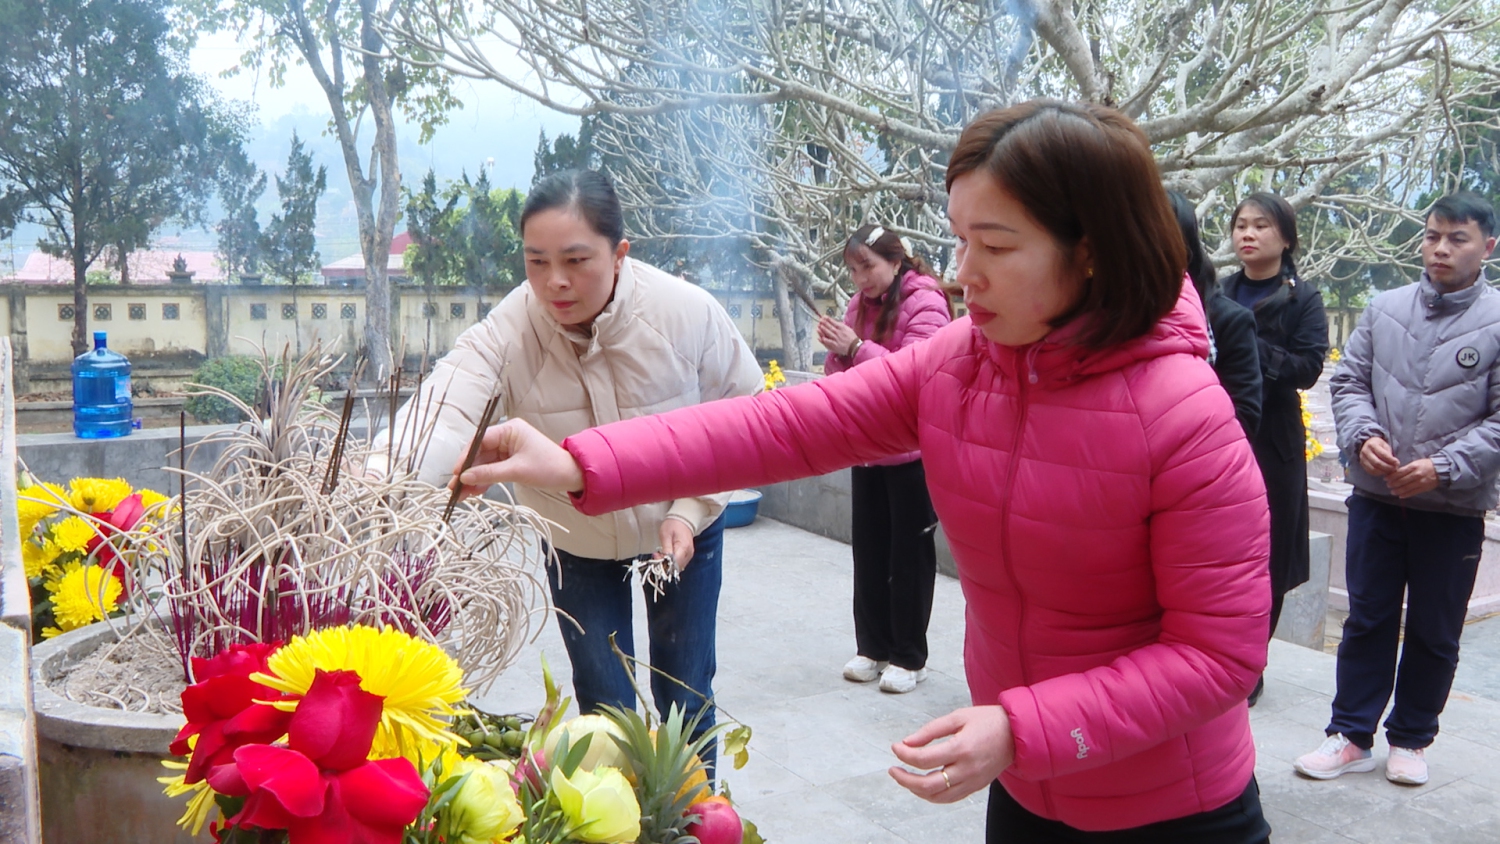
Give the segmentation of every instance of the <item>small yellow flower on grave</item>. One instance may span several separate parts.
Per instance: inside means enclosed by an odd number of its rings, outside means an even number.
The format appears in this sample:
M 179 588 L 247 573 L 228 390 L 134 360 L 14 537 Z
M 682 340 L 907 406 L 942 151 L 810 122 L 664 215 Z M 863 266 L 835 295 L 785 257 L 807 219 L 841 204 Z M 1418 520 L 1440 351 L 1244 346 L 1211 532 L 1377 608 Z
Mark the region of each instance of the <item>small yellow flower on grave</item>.
M 71 516 L 55 524 L 52 528 L 51 540 L 63 553 L 82 553 L 97 534 L 94 524 L 82 517 Z
M 122 479 L 76 478 L 69 484 L 71 504 L 74 508 L 85 513 L 98 513 L 112 511 L 118 504 L 132 493 L 131 485 Z
M 450 769 L 445 769 L 446 776 L 469 776 L 446 809 L 443 830 L 447 841 L 462 844 L 488 844 L 502 840 L 516 829 L 524 819 L 523 811 L 511 785 L 511 772 L 502 766 L 473 759 L 461 759 Z
M 67 632 L 105 618 L 116 609 L 123 587 L 119 579 L 102 567 L 74 562 L 68 564 L 57 577 L 51 579 L 45 584 L 47 591 L 51 593 L 55 616 L 60 632 Z
M 633 788 L 618 768 L 600 767 L 592 771 L 576 770 L 572 777 L 564 777 L 560 768 L 554 768 L 551 779 L 553 792 L 576 840 L 588 844 L 618 844 L 635 841 L 639 837 L 641 812 Z
M 381 720 L 371 751 L 371 759 L 403 756 L 415 762 L 435 758 L 442 745 L 455 745 L 459 739 L 446 726 L 469 692 L 462 687 L 463 671 L 442 649 L 393 628 L 379 629 L 362 625 L 320 629 L 303 636 L 294 637 L 268 659 L 268 672 L 253 674 L 251 680 L 297 697 L 307 694 L 317 669 L 354 671 L 361 677 L 360 688 L 384 698 Z M 275 704 L 286 711 L 295 710 L 296 699 Z
M 777 360 L 771 360 L 768 365 L 768 369 L 764 376 L 764 386 L 767 391 L 775 389 L 778 385 L 786 383 L 786 377 Z
M 1299 398 L 1302 422 L 1305 433 L 1305 445 L 1304 452 L 1305 462 L 1310 462 L 1325 450 L 1313 431 L 1314 415 L 1309 405 L 1306 391 L 1299 391 Z
M 28 579 L 50 575 L 55 568 L 57 559 L 62 550 L 51 540 L 39 541 L 32 539 L 26 539 L 22 545 L 22 551 L 25 573 Z

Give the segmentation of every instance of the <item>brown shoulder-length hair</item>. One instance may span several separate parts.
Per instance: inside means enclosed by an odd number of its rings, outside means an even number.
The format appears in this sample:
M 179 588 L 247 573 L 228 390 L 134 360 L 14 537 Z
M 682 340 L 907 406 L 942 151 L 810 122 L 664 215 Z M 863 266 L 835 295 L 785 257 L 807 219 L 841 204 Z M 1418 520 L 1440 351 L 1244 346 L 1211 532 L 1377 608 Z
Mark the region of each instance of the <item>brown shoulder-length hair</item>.
M 981 169 L 1024 206 L 1035 221 L 1050 234 L 1066 254 L 1086 238 L 1092 254 L 1092 275 L 1083 279 L 1079 300 L 1051 323 L 1055 328 L 1080 317 L 1089 319 L 1078 342 L 1096 350 L 1146 335 L 1174 306 L 1180 294 L 1186 267 L 1186 250 L 1146 137 L 1126 115 L 1105 106 L 1036 100 L 981 115 L 964 129 L 947 167 L 947 184 Z

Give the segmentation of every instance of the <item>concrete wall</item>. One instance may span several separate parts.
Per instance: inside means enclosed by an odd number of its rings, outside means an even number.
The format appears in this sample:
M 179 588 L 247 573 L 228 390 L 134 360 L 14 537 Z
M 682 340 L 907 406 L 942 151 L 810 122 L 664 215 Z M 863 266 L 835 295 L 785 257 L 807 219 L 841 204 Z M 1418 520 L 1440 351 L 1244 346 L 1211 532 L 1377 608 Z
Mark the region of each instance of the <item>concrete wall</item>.
M 30 640 L 31 636 L 29 592 L 21 559 L 15 476 L 16 441 L 14 412 L 15 398 L 11 376 L 13 352 L 8 338 L 0 338 L 0 843 L 34 844 L 40 839 L 40 825 L 35 723 L 31 692 Z
M 1313 530 L 1331 534 L 1331 560 L 1329 585 L 1330 605 L 1341 610 L 1348 610 L 1348 595 L 1345 574 L 1345 554 L 1347 538 L 1347 499 L 1353 489 L 1346 484 L 1310 481 L 1311 526 Z M 1479 569 L 1468 609 L 1468 619 L 1472 620 L 1500 612 L 1500 521 L 1493 512 L 1485 523 L 1485 537 Z
M 849 469 L 828 474 L 759 488 L 763 496 L 757 513 L 847 544 L 851 540 L 852 506 Z M 1309 582 L 1288 593 L 1275 637 L 1306 647 L 1321 649 L 1324 636 L 1326 613 L 1329 602 L 1329 585 L 1332 538 L 1328 534 L 1314 532 L 1312 536 L 1312 575 Z M 957 577 L 956 565 L 945 536 L 939 527 L 937 534 L 938 571 L 950 577 Z
M 132 358 L 137 381 L 158 390 L 175 390 L 205 357 L 257 353 L 257 349 L 306 348 L 318 341 L 339 341 L 341 351 L 352 352 L 362 345 L 366 312 L 365 291 L 362 286 L 210 285 L 115 285 L 90 286 L 88 329 L 107 331 L 110 347 Z M 68 367 L 73 358 L 71 342 L 73 301 L 70 289 L 57 285 L 11 285 L 0 286 L 0 315 L 16 345 L 20 391 L 67 389 Z M 430 296 L 421 287 L 401 286 L 394 291 L 392 313 L 394 338 L 411 360 L 427 353 L 433 360 L 450 349 L 460 333 L 484 317 L 503 294 L 440 287 Z M 752 349 L 780 348 L 779 320 L 773 297 L 737 292 L 715 292 Z M 837 312 L 832 300 L 819 302 L 824 312 Z M 814 340 L 814 352 L 823 350 Z
M 847 544 L 852 541 L 852 500 L 849 469 L 828 474 L 759 488 L 763 496 L 757 512 L 762 515 Z M 949 577 L 957 577 L 957 569 L 944 533 L 940 526 L 936 532 L 938 571 Z

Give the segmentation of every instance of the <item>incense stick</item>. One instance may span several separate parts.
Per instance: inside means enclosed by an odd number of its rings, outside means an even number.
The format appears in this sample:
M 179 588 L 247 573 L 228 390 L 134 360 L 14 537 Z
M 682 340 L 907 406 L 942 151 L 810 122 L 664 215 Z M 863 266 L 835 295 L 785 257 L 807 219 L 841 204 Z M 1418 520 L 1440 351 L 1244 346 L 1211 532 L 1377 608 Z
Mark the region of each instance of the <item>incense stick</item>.
M 453 487 L 451 495 L 442 517 L 443 522 L 448 522 L 461 497 L 463 485 L 460 479 L 463 473 L 468 471 L 473 465 L 481 448 L 484 436 L 490 425 L 500 397 L 496 395 L 490 398 L 486 406 L 464 461 L 453 479 Z
M 188 517 L 187 498 L 186 494 L 188 477 L 186 471 L 186 437 L 185 430 L 186 411 L 180 411 L 179 427 L 180 443 L 179 459 L 180 477 L 180 493 L 179 510 L 181 522 L 181 543 L 182 573 L 185 583 L 188 576 L 189 565 L 188 556 L 188 528 L 187 521 Z

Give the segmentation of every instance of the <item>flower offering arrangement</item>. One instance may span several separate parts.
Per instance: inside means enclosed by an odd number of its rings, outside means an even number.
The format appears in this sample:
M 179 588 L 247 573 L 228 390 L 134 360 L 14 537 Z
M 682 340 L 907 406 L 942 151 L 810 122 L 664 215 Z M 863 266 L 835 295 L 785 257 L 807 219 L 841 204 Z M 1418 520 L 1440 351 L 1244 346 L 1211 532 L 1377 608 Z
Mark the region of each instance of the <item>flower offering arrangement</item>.
M 753 824 L 741 820 L 727 794 L 712 794 L 701 753 L 722 736 L 738 768 L 747 756 L 748 727 L 721 725 L 691 739 L 694 722 L 676 709 L 656 728 L 636 711 L 606 708 L 604 713 L 563 720 L 568 707 L 543 662 L 547 700 L 512 756 L 493 752 L 501 743 L 488 741 L 482 720 L 453 706 L 464 697 L 462 670 L 438 648 L 399 631 L 353 625 L 320 630 L 284 644 L 234 645 L 215 657 L 195 660 L 196 682 L 181 695 L 187 722 L 170 748 L 187 761 L 166 763 L 182 773 L 161 779 L 167 795 L 189 800 L 180 824 L 196 835 L 206 827 L 220 844 L 284 842 L 291 844 L 621 844 L 756 844 L 762 841 Z M 463 736 L 454 730 L 460 714 L 482 727 Z

